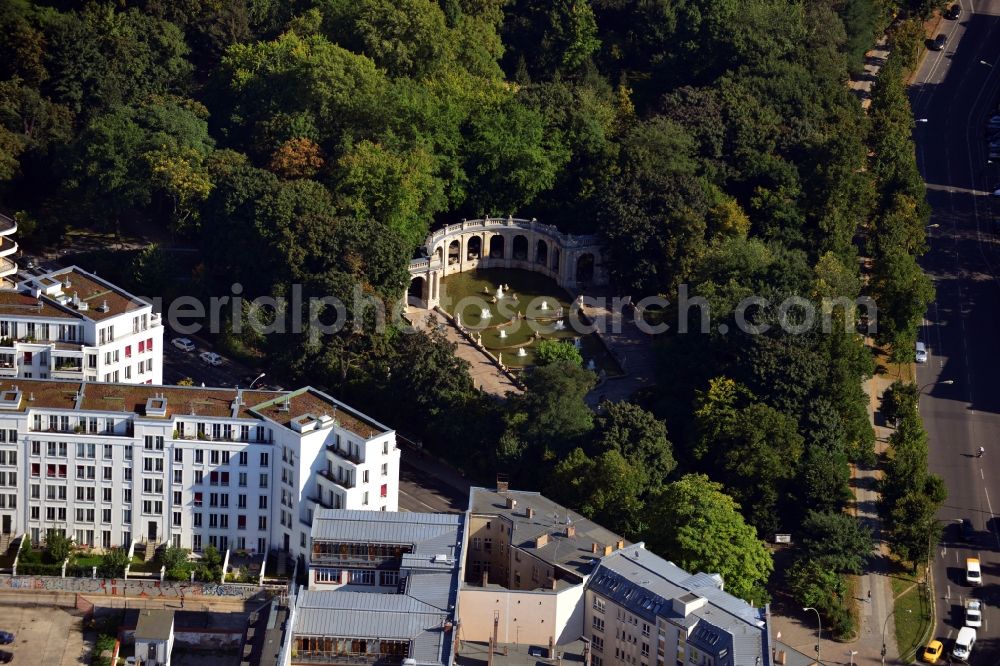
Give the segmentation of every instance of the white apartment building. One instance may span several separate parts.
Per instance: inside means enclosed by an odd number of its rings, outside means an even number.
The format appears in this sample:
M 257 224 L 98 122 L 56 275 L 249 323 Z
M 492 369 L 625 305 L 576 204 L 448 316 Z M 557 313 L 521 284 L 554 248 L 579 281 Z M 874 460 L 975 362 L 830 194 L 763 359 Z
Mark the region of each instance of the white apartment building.
M 24 274 L 14 289 L 0 289 L 0 378 L 57 379 L 153 384 L 162 383 L 162 354 L 163 332 L 159 314 L 152 311 L 152 305 L 100 278 L 75 266 L 36 276 Z
M 278 547 L 295 555 L 308 553 L 310 528 L 316 507 L 397 511 L 399 460 L 394 431 L 312 387 L 283 392 L 22 379 L 0 380 L 0 525 L 4 533 L 27 533 L 34 543 L 41 542 L 50 530 L 63 530 L 79 544 L 100 548 L 129 545 L 133 542 L 166 543 L 199 551 L 208 545 L 259 553 Z

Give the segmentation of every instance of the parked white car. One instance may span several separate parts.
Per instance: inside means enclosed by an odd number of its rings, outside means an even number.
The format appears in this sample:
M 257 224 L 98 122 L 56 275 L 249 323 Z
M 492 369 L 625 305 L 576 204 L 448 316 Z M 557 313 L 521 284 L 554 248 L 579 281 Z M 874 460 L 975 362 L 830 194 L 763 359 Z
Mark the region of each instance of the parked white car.
M 195 345 L 190 339 L 181 337 L 183 338 L 174 338 L 171 342 L 172 345 L 181 350 L 186 352 L 190 352 L 195 350 Z
M 213 366 L 221 366 L 223 363 L 223 358 L 218 354 L 214 352 L 206 351 L 200 354 L 199 356 L 203 362 Z
M 928 354 L 927 349 L 925 343 L 921 342 L 917 342 L 915 350 L 915 359 L 917 363 L 926 363 L 928 359 Z
M 968 599 L 965 605 L 965 626 L 976 628 L 982 627 L 982 609 L 981 602 L 976 599 Z

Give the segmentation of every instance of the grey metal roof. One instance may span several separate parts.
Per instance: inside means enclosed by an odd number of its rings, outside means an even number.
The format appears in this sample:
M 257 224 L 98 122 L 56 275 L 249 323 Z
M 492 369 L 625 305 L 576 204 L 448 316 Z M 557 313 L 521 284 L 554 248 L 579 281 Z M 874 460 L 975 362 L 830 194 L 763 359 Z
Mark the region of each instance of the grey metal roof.
M 721 578 L 712 574 L 690 574 L 674 564 L 646 550 L 641 542 L 605 557 L 589 582 L 589 587 L 636 615 L 652 620 L 658 615 L 693 630 L 688 640 L 693 644 L 715 654 L 722 650 L 731 661 L 716 659 L 718 666 L 755 666 L 758 656 L 766 665 L 770 659 L 764 609 L 755 607 L 721 590 Z M 706 599 L 708 603 L 684 618 L 673 609 L 672 600 L 689 592 Z
M 546 562 L 572 570 L 581 575 L 589 574 L 606 546 L 615 547 L 622 537 L 536 492 L 520 491 L 508 491 L 501 493 L 491 489 L 472 487 L 470 491 L 470 510 L 471 514 L 504 516 L 513 523 L 512 545 L 532 554 Z M 550 535 L 548 543 L 540 548 L 535 548 L 536 538 L 546 534 Z M 572 537 L 566 537 L 567 525 L 573 525 L 576 534 Z M 507 499 L 516 500 L 514 508 L 506 508 Z M 529 519 L 526 514 L 526 508 L 531 508 L 534 515 Z M 593 553 L 593 544 L 597 544 L 598 552 Z
M 311 535 L 313 541 L 331 541 L 352 543 L 375 543 L 412 545 L 416 553 L 443 554 L 456 557 L 460 541 L 459 529 L 463 516 L 456 514 L 404 513 L 354 510 L 318 509 L 314 514 Z
M 141 610 L 139 615 L 135 631 L 136 638 L 142 640 L 160 640 L 165 641 L 169 639 L 174 621 L 174 615 L 173 611 L 163 610 Z
M 393 544 L 405 544 L 413 547 L 413 552 L 405 554 L 399 560 L 400 579 L 406 581 L 400 594 L 352 589 L 308 590 L 300 592 L 296 604 L 294 634 L 365 639 L 395 639 L 411 641 L 411 657 L 422 665 L 449 665 L 454 635 L 445 626 L 454 625 L 464 515 L 332 510 L 319 510 L 314 515 L 312 540 Z
M 451 618 L 448 611 L 442 611 L 409 595 L 384 594 L 360 592 L 303 590 L 298 594 L 294 634 L 301 635 L 353 638 L 407 640 L 412 644 L 411 657 L 424 664 L 448 664 L 452 634 L 445 631 L 445 625 Z

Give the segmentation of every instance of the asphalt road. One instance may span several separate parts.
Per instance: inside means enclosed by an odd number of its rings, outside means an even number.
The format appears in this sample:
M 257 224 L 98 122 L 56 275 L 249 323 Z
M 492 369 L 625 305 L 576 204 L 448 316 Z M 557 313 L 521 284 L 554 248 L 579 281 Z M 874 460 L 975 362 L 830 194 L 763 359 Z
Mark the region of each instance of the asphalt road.
M 946 524 L 945 536 L 935 550 L 933 565 L 937 617 L 936 636 L 950 653 L 955 635 L 964 623 L 963 604 L 971 595 L 987 601 L 983 621 L 970 662 L 975 666 L 1000 665 L 1000 520 L 994 510 L 1000 510 L 1000 312 L 1000 246 L 989 190 L 1000 178 L 996 165 L 988 165 L 983 126 L 1000 99 L 1000 0 L 963 0 L 963 14 L 958 22 L 942 22 L 940 31 L 949 36 L 943 52 L 932 52 L 923 63 L 910 94 L 916 124 L 917 156 L 933 212 L 929 251 L 922 264 L 935 281 L 937 297 L 928 312 L 921 335 L 932 353 L 928 362 L 918 368 L 917 376 L 922 389 L 921 410 L 929 435 L 930 469 L 944 478 L 950 495 L 938 517 Z M 964 584 L 964 562 L 968 556 L 978 556 L 982 562 L 984 585 L 977 589 Z M 962 543 L 958 521 L 969 517 L 977 533 L 970 543 Z M 987 449 L 983 459 L 974 454 L 980 445 Z

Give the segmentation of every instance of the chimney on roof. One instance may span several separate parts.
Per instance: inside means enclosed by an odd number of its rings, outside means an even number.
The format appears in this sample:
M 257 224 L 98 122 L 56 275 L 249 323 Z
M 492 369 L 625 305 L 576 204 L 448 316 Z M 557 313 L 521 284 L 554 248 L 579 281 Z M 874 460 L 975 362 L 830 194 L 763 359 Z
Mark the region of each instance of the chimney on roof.
M 609 545 L 605 545 L 607 546 L 604 546 L 603 553 L 605 556 L 610 555 L 613 551 L 613 547 Z
M 525 510 L 525 516 L 530 519 L 534 516 L 534 510 L 530 507 L 526 507 Z
M 509 509 L 514 509 L 516 506 L 517 502 L 514 498 L 510 497 L 507 497 L 505 503 L 506 508 Z
M 571 538 L 575 537 L 576 533 L 576 530 L 574 525 L 567 525 L 566 528 L 566 536 L 567 538 Z
M 550 589 L 555 590 L 557 589 L 557 580 L 553 577 L 551 581 Z
M 596 542 L 592 542 L 591 552 L 594 554 L 598 553 L 599 546 Z
M 483 587 L 487 587 L 489 582 L 489 571 L 485 569 L 482 573 L 482 585 Z
M 619 539 L 616 544 L 616 550 L 620 550 L 624 548 L 625 544 L 624 540 L 620 539 Z
M 549 536 L 546 532 L 545 534 L 540 535 L 536 538 L 535 543 L 535 548 L 541 548 L 548 544 L 549 540 Z

